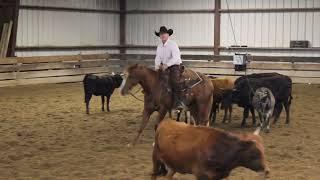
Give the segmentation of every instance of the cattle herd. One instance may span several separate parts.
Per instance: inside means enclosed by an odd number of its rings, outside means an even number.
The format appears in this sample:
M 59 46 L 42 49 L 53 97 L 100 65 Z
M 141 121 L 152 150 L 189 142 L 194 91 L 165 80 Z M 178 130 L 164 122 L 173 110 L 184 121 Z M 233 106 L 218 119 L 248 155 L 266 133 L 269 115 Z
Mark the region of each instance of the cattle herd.
M 220 78 L 210 77 L 213 86 L 212 99 L 212 106 L 210 116 L 210 125 L 213 126 L 216 122 L 216 115 L 220 109 L 224 111 L 223 123 L 230 123 L 232 118 L 232 106 L 235 104 L 239 107 L 243 108 L 243 116 L 241 127 L 247 127 L 246 121 L 250 111 L 252 115 L 252 125 L 257 127 L 256 131 L 252 134 L 241 134 L 229 132 L 215 128 L 202 126 L 191 125 L 183 122 L 178 122 L 168 118 L 160 121 L 156 128 L 152 158 L 153 162 L 153 170 L 152 177 L 165 176 L 172 178 L 175 172 L 193 174 L 198 179 L 210 179 L 215 180 L 227 177 L 234 168 L 242 166 L 263 174 L 265 178 L 269 174 L 269 169 L 266 163 L 262 139 L 259 135 L 260 130 L 270 133 L 270 118 L 274 118 L 273 123 L 276 123 L 284 107 L 286 114 L 286 123 L 290 123 L 290 107 L 292 99 L 292 80 L 287 76 L 276 73 L 262 73 L 256 74 L 244 75 L 234 81 L 228 78 Z M 105 96 L 107 99 L 107 111 L 110 111 L 109 104 L 111 96 L 115 89 L 120 87 L 125 81 L 121 75 L 117 74 L 102 76 L 86 75 L 83 81 L 84 86 L 86 109 L 86 113 L 89 114 L 89 102 L 92 95 L 101 96 L 102 102 L 102 111 L 104 111 Z M 259 120 L 258 125 L 256 122 L 255 111 L 258 112 Z

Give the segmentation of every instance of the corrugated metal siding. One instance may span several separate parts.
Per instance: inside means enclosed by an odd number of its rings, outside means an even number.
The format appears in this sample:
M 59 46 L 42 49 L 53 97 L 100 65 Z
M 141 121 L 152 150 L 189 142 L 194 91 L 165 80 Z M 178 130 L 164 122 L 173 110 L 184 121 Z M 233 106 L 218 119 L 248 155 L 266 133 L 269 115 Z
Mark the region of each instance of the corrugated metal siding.
M 212 55 L 214 54 L 213 50 L 209 51 L 211 50 L 187 50 L 183 49 L 179 51 L 181 51 L 181 54 L 188 55 Z M 133 49 L 129 49 L 125 52 L 128 54 L 151 54 L 155 55 L 156 53 L 156 48 L 152 49 L 154 50 L 145 50 Z
M 39 6 L 58 7 L 75 8 L 94 9 L 100 9 L 115 10 L 119 10 L 119 0 L 21 0 L 21 5 L 28 5 Z
M 127 0 L 127 9 L 130 10 L 178 10 L 176 9 L 183 10 L 204 9 L 214 9 L 214 0 Z
M 118 54 L 119 52 L 119 50 L 66 50 L 68 51 L 62 50 L 64 51 L 25 51 L 27 52 L 22 51 L 16 52 L 16 56 L 20 57 L 37 56 L 47 56 L 64 55 L 70 55 L 87 54 L 105 54 L 103 53 Z
M 230 13 L 232 23 L 235 33 L 236 41 L 233 35 L 228 13 L 221 14 L 221 46 L 240 45 L 247 45 L 250 47 L 289 47 L 291 40 L 309 40 L 311 47 L 320 47 L 320 12 L 290 12 L 286 13 Z M 228 0 L 230 10 L 231 9 L 262 8 L 266 9 L 271 8 L 307 8 L 320 7 L 320 1 L 316 0 Z M 275 52 L 261 52 L 257 51 L 252 54 L 259 55 L 279 55 L 288 56 L 286 55 L 295 56 L 317 56 L 320 54 L 316 52 L 291 52 L 287 51 Z M 227 9 L 226 0 L 222 0 L 222 8 Z
M 233 27 L 235 32 L 236 42 L 235 42 L 228 14 L 222 14 L 221 19 L 221 46 L 228 46 L 237 44 L 240 45 L 247 45 L 251 47 L 289 47 L 290 40 L 308 40 L 314 48 L 320 46 L 320 12 L 313 12 L 301 13 L 295 12 L 293 13 L 238 13 L 230 14 Z
M 20 10 L 18 29 L 17 46 L 73 46 L 96 45 L 119 45 L 119 15 L 113 14 L 68 12 L 56 11 L 24 10 Z M 243 13 L 231 14 L 232 25 L 234 26 L 237 44 L 253 47 L 289 47 L 290 40 L 309 40 L 312 47 L 320 47 L 320 12 L 293 12 L 291 13 Z M 214 15 L 212 14 L 128 14 L 127 19 L 127 28 L 126 33 L 127 44 L 140 45 L 156 45 L 159 39 L 154 35 L 154 31 L 159 29 L 162 24 L 174 29 L 174 33 L 172 37 L 180 46 L 213 46 L 214 37 Z M 214 0 L 127 0 L 127 10 L 171 10 L 214 9 Z M 230 9 L 263 8 L 305 8 L 320 7 L 320 0 L 228 0 Z M 119 10 L 119 0 L 21 0 L 21 5 L 29 5 L 63 7 L 94 9 L 106 9 Z M 228 46 L 236 44 L 234 40 L 228 15 L 224 12 L 221 17 L 221 46 Z M 288 55 L 301 56 L 319 56 L 319 52 L 301 52 L 277 51 L 273 52 L 259 51 L 255 51 L 251 54 L 260 55 L 279 55 L 284 56 Z M 38 55 L 66 53 L 76 54 L 82 51 L 71 51 L 49 52 L 41 51 L 43 52 L 18 52 L 17 55 L 24 54 L 28 55 L 31 54 Z M 211 54 L 214 52 L 199 50 L 195 51 L 185 50 L 181 52 L 185 54 Z M 127 53 L 153 53 L 153 50 L 147 50 L 129 49 Z M 222 0 L 222 9 L 226 9 L 226 0 Z M 116 50 L 112 50 L 108 52 L 119 52 Z M 221 54 L 228 54 L 226 51 Z
M 213 46 L 214 36 L 213 38 L 214 26 L 214 18 L 212 14 L 157 14 L 141 15 L 131 14 L 127 16 L 127 44 L 142 45 L 155 45 L 158 43 L 158 39 L 155 35 L 154 32 L 159 30 L 160 26 L 164 25 L 174 30 L 172 37 L 180 46 Z
M 221 0 L 221 8 L 223 9 L 227 9 L 227 1 L 230 9 L 252 9 L 261 8 L 265 9 L 274 8 L 305 8 L 320 7 L 320 1 L 318 0 Z
M 244 51 L 247 53 L 257 56 L 285 56 L 302 57 L 320 57 L 320 52 L 312 51 L 304 50 L 306 51 L 291 51 L 285 50 L 281 51 L 277 50 L 278 51 L 268 50 L 269 51 L 263 50 L 255 50 L 253 51 Z M 221 51 L 220 54 L 223 55 L 234 55 L 234 52 L 225 51 Z
M 20 10 L 17 39 L 17 46 L 73 46 L 96 45 L 117 45 L 119 42 L 119 16 L 115 14 L 84 13 L 48 11 L 27 10 Z
M 179 46 L 213 46 L 214 40 L 214 14 L 208 14 L 202 13 L 204 14 L 127 14 L 127 28 L 126 32 L 127 44 L 140 45 L 156 45 L 159 43 L 159 39 L 154 35 L 154 31 L 158 31 L 160 26 L 164 25 L 175 30 L 171 38 L 178 43 Z M 127 9 L 130 10 L 189 10 L 210 9 L 214 9 L 214 0 L 157 0 L 127 0 Z M 187 50 L 180 50 L 184 54 L 213 54 L 213 51 L 199 50 L 195 51 Z M 127 53 L 155 54 L 155 50 L 147 50 L 129 49 Z
M 109 14 L 99 13 L 52 11 L 23 9 L 19 11 L 19 15 L 17 41 L 17 47 L 40 46 L 68 46 L 113 45 L 119 45 L 119 14 Z M 117 9 L 118 5 L 115 0 L 109 1 L 96 0 L 92 1 L 84 0 L 55 1 L 49 0 L 25 0 L 21 2 L 25 5 L 31 5 L 65 7 L 73 7 L 89 9 Z M 56 52 L 48 53 L 48 55 L 63 53 L 68 51 L 63 52 Z M 31 52 L 33 54 L 40 54 L 45 55 L 45 53 Z M 29 55 L 30 53 L 19 53 L 18 51 L 17 55 L 24 54 Z M 70 54 L 76 53 L 74 51 L 70 52 Z

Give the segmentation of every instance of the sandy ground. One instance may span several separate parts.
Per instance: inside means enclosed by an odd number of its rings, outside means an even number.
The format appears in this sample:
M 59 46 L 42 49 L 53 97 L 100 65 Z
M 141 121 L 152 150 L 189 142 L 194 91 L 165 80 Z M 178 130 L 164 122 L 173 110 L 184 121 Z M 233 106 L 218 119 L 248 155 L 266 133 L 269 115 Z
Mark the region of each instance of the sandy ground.
M 150 179 L 152 143 L 154 134 L 153 129 L 156 113 L 152 116 L 151 121 L 144 132 L 144 136 L 136 147 L 128 149 L 127 145 L 136 133 L 141 120 L 142 103 L 129 96 L 121 97 L 117 91 L 112 98 L 111 105 L 111 112 L 101 112 L 100 97 L 94 97 L 91 103 L 91 115 L 86 115 L 83 100 L 83 92 L 81 83 L 68 84 L 40 85 L 0 88 L 0 179 L 117 179 Z M 272 126 L 271 134 L 262 134 L 265 142 L 267 160 L 271 170 L 271 175 L 270 179 L 297 180 L 307 179 L 312 180 L 320 179 L 320 110 L 319 106 L 320 100 L 320 86 L 314 85 L 294 85 L 294 98 L 292 108 L 292 120 L 289 126 L 284 124 L 284 112 L 278 124 Z M 241 112 L 239 108 L 235 108 L 232 124 L 221 125 L 222 113 L 218 115 L 218 127 L 233 131 L 248 132 L 253 132 L 253 128 L 240 129 Z M 243 168 L 238 168 L 232 172 L 228 180 L 249 179 L 258 179 L 258 174 Z M 190 175 L 175 175 L 176 179 L 195 179 Z

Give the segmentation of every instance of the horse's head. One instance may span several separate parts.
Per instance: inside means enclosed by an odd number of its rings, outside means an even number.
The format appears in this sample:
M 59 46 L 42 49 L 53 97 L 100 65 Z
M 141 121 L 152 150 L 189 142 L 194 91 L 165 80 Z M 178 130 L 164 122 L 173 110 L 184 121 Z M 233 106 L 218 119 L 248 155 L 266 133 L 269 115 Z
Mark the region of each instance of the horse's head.
M 146 71 L 147 68 L 145 66 L 136 64 L 131 66 L 125 71 L 124 76 L 122 83 L 120 87 L 120 91 L 121 95 L 125 95 L 128 94 L 131 89 L 139 83 L 141 83 L 143 79 L 147 76 Z

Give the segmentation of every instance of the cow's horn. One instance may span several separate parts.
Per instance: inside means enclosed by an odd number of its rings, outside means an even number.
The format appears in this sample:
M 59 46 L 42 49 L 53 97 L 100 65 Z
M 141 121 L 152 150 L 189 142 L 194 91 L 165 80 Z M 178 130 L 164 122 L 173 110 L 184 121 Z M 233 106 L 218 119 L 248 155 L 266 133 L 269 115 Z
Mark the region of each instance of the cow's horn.
M 110 74 L 115 75 L 115 73 L 113 72 Z
M 258 127 L 254 132 L 253 134 L 255 135 L 259 135 L 260 131 L 261 131 L 261 127 Z

